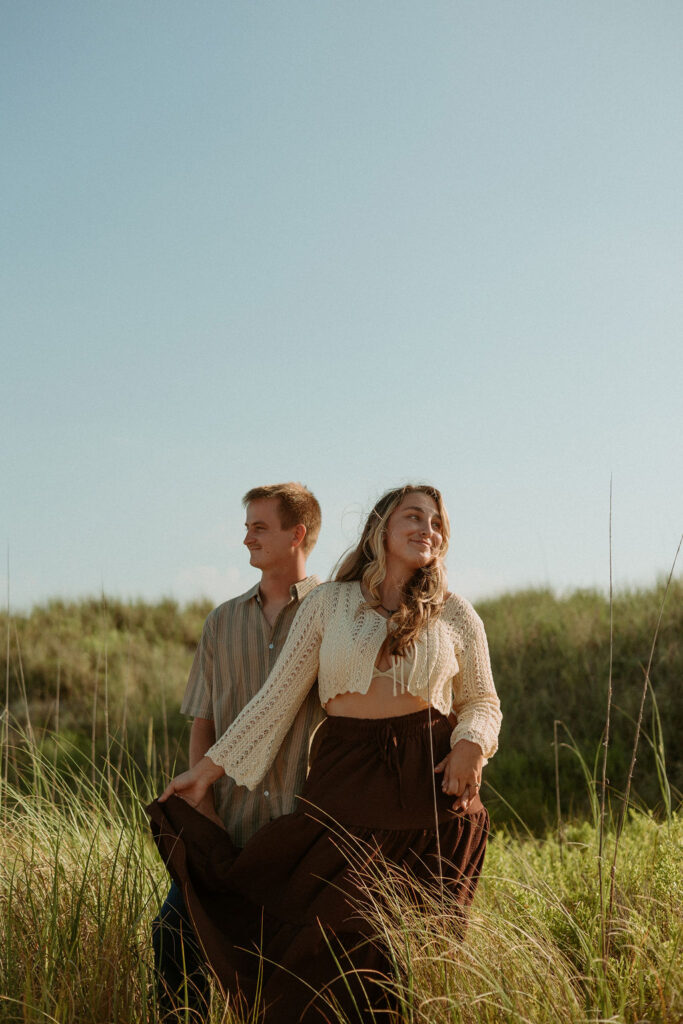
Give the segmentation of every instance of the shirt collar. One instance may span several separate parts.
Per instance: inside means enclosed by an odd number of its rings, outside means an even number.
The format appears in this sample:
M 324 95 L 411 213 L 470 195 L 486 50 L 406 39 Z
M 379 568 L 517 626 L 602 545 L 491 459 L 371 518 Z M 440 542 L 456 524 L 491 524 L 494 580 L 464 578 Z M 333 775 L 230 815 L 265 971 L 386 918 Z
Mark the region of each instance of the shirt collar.
M 311 575 L 296 583 L 290 588 L 290 592 L 296 599 L 300 601 L 319 585 L 321 581 L 317 575 Z
M 290 594 L 293 599 L 300 601 L 319 585 L 320 581 L 319 577 L 315 575 L 311 575 L 302 580 L 295 583 L 290 587 Z M 260 604 L 260 584 L 256 583 L 250 590 L 239 596 L 236 600 L 240 603 L 244 603 L 253 598 Z
M 259 590 L 259 583 L 256 583 L 252 588 L 243 594 L 238 596 L 235 600 L 239 603 L 245 603 L 249 600 L 254 597 L 258 598 Z

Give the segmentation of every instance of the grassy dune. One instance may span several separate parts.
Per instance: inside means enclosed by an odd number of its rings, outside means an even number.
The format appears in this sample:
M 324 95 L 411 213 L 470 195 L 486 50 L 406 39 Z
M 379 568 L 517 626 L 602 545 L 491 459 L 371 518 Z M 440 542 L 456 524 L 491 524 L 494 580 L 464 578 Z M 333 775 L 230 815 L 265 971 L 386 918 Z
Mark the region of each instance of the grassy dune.
M 198 603 L 180 609 L 172 600 L 154 604 L 88 600 L 75 603 L 56 601 L 8 621 L 0 613 L 0 635 L 9 639 L 9 664 L 4 649 L 0 653 L 0 678 L 8 678 L 8 704 L 14 720 L 24 724 L 29 720 L 38 737 L 44 729 L 57 733 L 82 765 L 107 755 L 114 742 L 113 763 L 119 764 L 121 747 L 132 752 L 139 767 L 168 773 L 174 765 L 185 767 L 188 726 L 178 709 L 208 603 Z M 494 673 L 504 712 L 500 749 L 486 771 L 487 802 L 495 824 L 513 823 L 516 814 L 539 835 L 556 820 L 554 736 L 557 732 L 562 816 L 579 817 L 592 813 L 582 757 L 591 775 L 602 738 L 610 660 L 608 600 L 598 592 L 579 591 L 560 598 L 548 591 L 528 591 L 508 595 L 477 605 L 487 629 Z M 666 601 L 651 671 L 656 706 L 649 696 L 632 797 L 652 809 L 663 804 L 662 775 L 664 768 L 675 799 L 683 788 L 683 687 L 683 581 L 673 581 Z M 613 670 L 614 694 L 608 776 L 617 792 L 625 787 L 644 673 L 664 592 L 663 584 L 650 590 L 627 592 L 615 596 Z
M 447 897 L 422 892 L 423 911 L 415 911 L 416 891 L 393 871 L 368 880 L 366 909 L 393 955 L 394 971 L 385 983 L 399 995 L 404 1024 L 422 1022 L 624 1022 L 678 1022 L 683 1019 L 682 894 L 683 883 L 680 755 L 683 585 L 678 582 L 669 592 L 655 652 L 632 793 L 620 836 L 622 804 L 640 695 L 663 589 L 617 596 L 614 605 L 614 703 L 604 830 L 600 833 L 599 760 L 609 665 L 608 603 L 598 594 L 579 593 L 562 598 L 538 591 L 504 597 L 479 607 L 489 635 L 493 664 L 506 715 L 499 753 L 487 771 L 487 796 L 495 827 L 466 940 L 460 944 Z M 50 605 L 0 624 L 8 640 L 9 658 L 2 667 L 7 689 L 0 735 L 0 1022 L 157 1023 L 149 926 L 167 890 L 167 877 L 150 840 L 142 807 L 175 764 L 184 764 L 187 727 L 176 711 L 206 607 L 90 602 Z M 239 1022 L 215 992 L 210 1021 Z
M 596 829 L 589 823 L 567 827 L 562 837 L 519 837 L 502 830 L 491 840 L 484 874 L 464 945 L 457 940 L 454 909 L 436 893 L 422 893 L 427 910 L 415 911 L 415 893 L 399 875 L 384 871 L 368 882 L 367 908 L 393 952 L 396 970 L 385 983 L 400 994 L 404 1022 L 528 1022 L 648 1021 L 672 1024 L 682 1019 L 681 916 L 683 822 L 677 814 L 663 822 L 636 810 L 628 816 L 618 853 L 616 899 L 610 925 L 610 955 L 603 956 L 604 919 L 599 900 Z M 51 761 L 35 750 L 24 768 L 32 774 L 28 795 L 3 782 L 0 818 L 0 1021 L 36 1024 L 51 1021 L 91 1024 L 156 1021 L 149 926 L 167 888 L 167 877 L 150 841 L 141 803 L 150 796 L 148 783 L 140 776 L 137 787 L 120 779 L 117 797 L 113 769 L 82 773 L 76 768 L 68 784 L 54 772 Z M 211 1022 L 236 1020 L 217 993 L 213 995 Z M 605 854 L 611 857 L 615 833 L 609 829 Z

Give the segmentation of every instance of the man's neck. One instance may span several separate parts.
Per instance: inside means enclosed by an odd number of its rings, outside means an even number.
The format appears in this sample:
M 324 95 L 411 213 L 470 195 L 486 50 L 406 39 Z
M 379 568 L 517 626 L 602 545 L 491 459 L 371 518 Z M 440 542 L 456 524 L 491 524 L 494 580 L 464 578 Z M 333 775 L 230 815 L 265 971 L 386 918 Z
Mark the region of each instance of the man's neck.
M 259 587 L 262 601 L 266 605 L 278 603 L 285 603 L 289 600 L 291 587 L 306 578 L 306 564 L 304 559 L 299 559 L 285 566 L 263 570 Z

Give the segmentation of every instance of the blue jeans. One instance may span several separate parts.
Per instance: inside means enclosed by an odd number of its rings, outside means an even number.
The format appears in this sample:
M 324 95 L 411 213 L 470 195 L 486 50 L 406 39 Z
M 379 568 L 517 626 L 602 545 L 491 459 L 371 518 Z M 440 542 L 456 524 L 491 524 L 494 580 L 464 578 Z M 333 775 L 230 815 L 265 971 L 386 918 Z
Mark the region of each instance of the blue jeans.
M 158 915 L 152 923 L 152 936 L 156 971 L 158 1004 L 163 1014 L 185 1006 L 194 1013 L 190 1020 L 201 1020 L 208 1016 L 210 989 L 205 962 L 188 916 L 182 892 L 173 881 L 170 891 Z

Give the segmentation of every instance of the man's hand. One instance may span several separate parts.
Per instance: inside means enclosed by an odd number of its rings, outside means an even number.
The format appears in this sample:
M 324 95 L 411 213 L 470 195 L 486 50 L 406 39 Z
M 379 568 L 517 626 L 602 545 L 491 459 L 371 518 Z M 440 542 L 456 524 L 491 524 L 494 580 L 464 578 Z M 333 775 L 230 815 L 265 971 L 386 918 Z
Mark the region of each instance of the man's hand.
M 479 745 L 470 741 L 462 739 L 458 741 L 450 752 L 435 768 L 435 773 L 443 773 L 442 786 L 442 792 L 458 797 L 451 807 L 455 811 L 467 811 L 470 804 L 479 792 L 483 763 L 483 754 Z
M 223 768 L 217 765 L 209 758 L 204 756 L 189 770 L 180 774 L 172 780 L 158 799 L 161 803 L 174 794 L 183 799 L 195 808 L 199 809 L 204 800 L 211 785 L 224 774 Z

